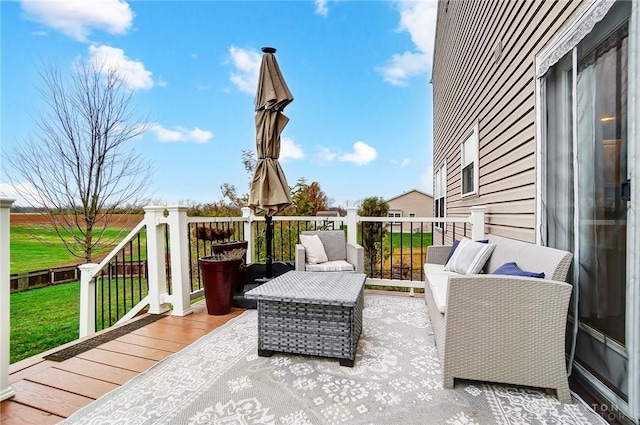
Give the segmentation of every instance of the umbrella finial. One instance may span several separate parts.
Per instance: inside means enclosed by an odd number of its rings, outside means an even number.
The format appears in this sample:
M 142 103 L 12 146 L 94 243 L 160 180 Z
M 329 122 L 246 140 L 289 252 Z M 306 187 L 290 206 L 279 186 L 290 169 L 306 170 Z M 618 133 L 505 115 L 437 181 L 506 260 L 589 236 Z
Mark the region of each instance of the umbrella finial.
M 267 53 L 272 53 L 272 54 L 276 52 L 276 49 L 272 47 L 262 47 L 262 52 Z

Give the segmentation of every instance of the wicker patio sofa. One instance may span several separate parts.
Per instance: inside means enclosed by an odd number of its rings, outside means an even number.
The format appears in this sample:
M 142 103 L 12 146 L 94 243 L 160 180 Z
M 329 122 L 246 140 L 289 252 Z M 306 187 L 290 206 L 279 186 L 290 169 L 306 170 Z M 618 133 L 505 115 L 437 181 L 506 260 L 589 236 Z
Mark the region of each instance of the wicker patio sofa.
M 572 286 L 565 282 L 572 259 L 572 253 L 497 236 L 488 235 L 488 243 L 496 245 L 481 274 L 463 275 L 443 270 L 451 246 L 433 246 L 428 249 L 425 270 L 425 297 L 440 358 L 445 388 L 453 388 L 455 378 L 555 389 L 558 399 L 564 403 L 571 403 L 565 359 L 565 329 Z M 516 262 L 520 269 L 545 273 L 545 278 L 496 275 L 490 274 L 506 262 Z

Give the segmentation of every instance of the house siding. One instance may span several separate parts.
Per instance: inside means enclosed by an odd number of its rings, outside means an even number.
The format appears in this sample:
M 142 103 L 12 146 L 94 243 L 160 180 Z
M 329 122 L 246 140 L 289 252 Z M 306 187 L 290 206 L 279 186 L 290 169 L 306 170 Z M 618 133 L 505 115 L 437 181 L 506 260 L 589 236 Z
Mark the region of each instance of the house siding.
M 447 217 L 460 217 L 469 215 L 469 208 L 474 205 L 486 205 L 486 232 L 535 243 L 536 211 L 536 164 L 535 57 L 575 12 L 582 2 L 578 1 L 439 1 L 432 76 L 434 113 L 434 167 L 436 171 L 446 160 L 447 166 Z M 479 152 L 479 185 L 477 195 L 461 197 L 461 161 L 460 144 L 465 136 L 476 125 L 478 126 Z
M 417 217 L 433 217 L 433 197 L 415 190 L 412 190 L 387 201 L 390 211 L 401 211 L 403 217 L 409 217 L 409 213 L 415 213 Z

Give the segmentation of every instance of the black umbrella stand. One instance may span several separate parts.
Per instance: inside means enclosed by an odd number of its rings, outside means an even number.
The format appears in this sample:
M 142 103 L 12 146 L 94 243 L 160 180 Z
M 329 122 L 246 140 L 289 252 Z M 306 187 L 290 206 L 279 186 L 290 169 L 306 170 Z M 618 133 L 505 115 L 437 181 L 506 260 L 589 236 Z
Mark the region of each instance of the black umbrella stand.
M 272 216 L 266 215 L 265 214 L 266 236 L 265 234 L 266 246 L 266 279 L 272 279 L 272 266 L 273 260 L 272 256 L 273 234 L 273 227 Z

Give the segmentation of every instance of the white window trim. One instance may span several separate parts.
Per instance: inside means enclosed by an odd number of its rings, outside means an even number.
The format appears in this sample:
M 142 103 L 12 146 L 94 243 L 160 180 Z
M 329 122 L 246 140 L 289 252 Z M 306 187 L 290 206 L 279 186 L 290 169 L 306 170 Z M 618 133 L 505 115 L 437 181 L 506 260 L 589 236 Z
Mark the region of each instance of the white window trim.
M 476 124 L 465 136 L 460 144 L 460 158 L 461 162 L 460 171 L 460 192 L 462 198 L 477 195 L 479 190 L 479 139 L 478 124 Z M 473 190 L 465 193 L 463 191 L 463 183 L 462 185 L 464 162 L 464 144 L 473 138 L 475 136 L 475 145 L 471 152 L 474 156 L 473 161 L 474 175 Z

